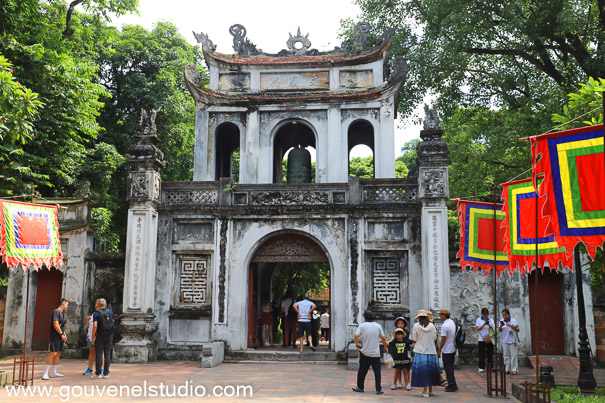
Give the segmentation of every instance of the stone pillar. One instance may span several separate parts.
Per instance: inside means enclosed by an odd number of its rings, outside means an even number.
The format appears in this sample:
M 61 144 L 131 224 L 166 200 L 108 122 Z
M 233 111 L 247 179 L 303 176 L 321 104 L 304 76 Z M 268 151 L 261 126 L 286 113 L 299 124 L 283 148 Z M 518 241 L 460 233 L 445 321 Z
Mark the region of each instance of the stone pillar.
M 155 110 L 148 114 L 143 109 L 142 113 L 137 144 L 130 148 L 126 159 L 130 165 L 127 196 L 130 203 L 128 220 L 122 321 L 118 331 L 123 338 L 114 348 L 114 360 L 118 362 L 147 362 L 156 358 L 157 346 L 149 338 L 157 329 L 154 312 L 154 298 L 156 267 L 156 250 L 158 219 L 157 208 L 161 194 L 160 190 L 161 180 L 159 172 L 164 167 L 163 154 L 156 145 L 159 141 L 156 135 L 155 120 Z
M 448 235 L 446 202 L 449 196 L 447 160 L 449 152 L 447 145 L 442 139 L 443 132 L 440 127 L 437 113 L 435 108 L 431 111 L 425 106 L 427 117 L 420 135 L 422 140 L 417 147 L 419 174 L 419 196 L 422 206 L 421 218 L 422 252 L 422 268 L 424 288 L 422 308 L 436 310 L 442 307 L 450 307 L 450 274 L 448 258 Z

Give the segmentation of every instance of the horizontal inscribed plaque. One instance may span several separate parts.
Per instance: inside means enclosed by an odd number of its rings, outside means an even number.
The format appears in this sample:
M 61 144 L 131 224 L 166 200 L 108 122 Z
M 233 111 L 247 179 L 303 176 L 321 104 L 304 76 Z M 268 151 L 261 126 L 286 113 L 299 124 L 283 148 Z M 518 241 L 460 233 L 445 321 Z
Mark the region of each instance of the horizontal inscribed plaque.
M 287 91 L 304 90 L 329 89 L 329 71 L 315 71 L 313 72 L 299 72 L 277 73 L 261 73 L 260 78 L 260 86 L 261 90 L 278 90 Z

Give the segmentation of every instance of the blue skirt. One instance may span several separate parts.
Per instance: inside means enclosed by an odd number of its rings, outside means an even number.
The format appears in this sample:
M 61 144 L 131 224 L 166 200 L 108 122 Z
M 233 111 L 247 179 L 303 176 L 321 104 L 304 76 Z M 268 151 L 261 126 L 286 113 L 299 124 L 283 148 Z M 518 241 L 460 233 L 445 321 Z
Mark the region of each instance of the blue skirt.
M 416 387 L 420 387 L 437 386 L 441 384 L 439 362 L 436 354 L 426 354 L 416 353 L 413 361 L 411 381 L 411 386 Z

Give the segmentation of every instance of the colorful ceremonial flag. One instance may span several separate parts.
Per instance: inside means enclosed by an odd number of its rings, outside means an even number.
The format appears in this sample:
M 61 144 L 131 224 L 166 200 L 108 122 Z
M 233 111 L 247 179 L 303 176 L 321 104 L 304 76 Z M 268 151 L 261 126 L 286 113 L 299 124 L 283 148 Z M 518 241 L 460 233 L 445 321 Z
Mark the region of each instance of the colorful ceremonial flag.
M 532 179 L 526 179 L 502 184 L 503 188 L 502 198 L 505 202 L 502 210 L 506 215 L 503 225 L 505 231 L 504 242 L 505 251 L 509 258 L 511 275 L 514 270 L 518 269 L 522 275 L 530 271 L 536 260 L 536 193 Z M 559 262 L 568 267 L 572 268 L 572 262 L 569 255 L 564 254 L 564 248 L 559 248 L 553 234 L 547 234 L 548 219 L 542 216 L 542 211 L 547 197 L 543 196 L 538 198 L 538 213 L 539 217 L 538 226 L 538 266 L 543 268 L 546 261 L 551 268 L 558 270 Z
M 506 215 L 501 210 L 503 204 L 498 204 L 464 201 L 456 199 L 458 207 L 458 217 L 461 224 L 461 230 L 460 249 L 457 255 L 460 260 L 460 264 L 464 270 L 469 265 L 476 271 L 482 268 L 487 276 L 494 265 L 494 257 L 495 259 L 496 272 L 499 276 L 501 272 L 509 268 L 509 261 L 504 249 L 504 231 L 501 227 Z M 496 211 L 494 224 L 494 207 Z M 494 240 L 494 230 L 496 235 Z
M 53 266 L 57 267 L 62 264 L 62 255 L 59 238 L 58 208 L 27 203 L 4 201 L 0 200 L 0 251 L 2 255 L 2 259 L 11 269 L 21 263 L 24 270 L 32 263 L 37 270 L 44 265 L 49 268 Z
M 603 125 L 596 125 L 531 138 L 534 178 L 539 174 L 544 174 L 544 180 L 539 189 L 539 194 L 547 196 L 544 208 L 543 215 L 549 217 L 555 239 L 559 246 L 565 248 L 565 253 L 570 257 L 577 242 L 584 242 L 590 255 L 594 258 L 597 246 L 601 246 L 605 240 L 605 170 L 603 140 Z

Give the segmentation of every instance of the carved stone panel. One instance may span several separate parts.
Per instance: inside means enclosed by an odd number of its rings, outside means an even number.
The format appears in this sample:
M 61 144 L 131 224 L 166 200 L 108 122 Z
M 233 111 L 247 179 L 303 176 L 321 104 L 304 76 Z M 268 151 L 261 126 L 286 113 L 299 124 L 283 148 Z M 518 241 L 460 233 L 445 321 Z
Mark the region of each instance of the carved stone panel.
M 214 225 L 211 223 L 197 223 L 177 222 L 174 227 L 173 242 L 186 241 L 193 241 L 213 243 L 214 241 Z
M 149 185 L 147 175 L 146 173 L 137 173 L 135 174 L 131 174 L 131 181 L 130 198 L 146 198 L 149 192 Z
M 309 72 L 299 72 L 277 73 L 260 73 L 260 86 L 261 90 L 277 91 L 282 90 L 292 91 L 303 90 L 329 89 L 329 71 L 313 71 Z
M 208 304 L 210 300 L 208 295 L 209 291 L 208 283 L 209 275 L 209 266 L 210 256 L 206 255 L 194 257 L 183 257 L 180 259 L 179 282 L 179 304 L 197 304 L 201 305 Z
M 401 241 L 405 239 L 405 231 L 404 220 L 400 220 L 398 221 L 367 221 L 366 234 L 366 239 L 369 241 Z
M 360 71 L 340 71 L 339 82 L 339 87 L 350 88 L 365 88 L 373 86 L 373 74 L 372 70 L 362 70 Z
M 319 245 L 310 239 L 300 235 L 292 234 L 275 236 L 263 244 L 257 251 L 252 259 L 252 263 L 259 263 L 264 262 L 268 263 L 289 262 L 316 263 L 328 262 L 327 257 Z
M 177 190 L 173 191 L 165 191 L 163 199 L 164 205 L 168 206 L 177 205 L 191 205 L 212 204 L 216 204 L 218 195 L 216 191 L 212 190 Z
M 311 192 L 296 192 L 294 191 L 290 192 L 284 191 L 286 192 L 262 192 L 250 193 L 248 203 L 250 205 L 268 205 L 272 206 L 281 205 L 323 205 L 328 204 L 329 196 L 328 192 L 323 191 Z
M 375 303 L 386 304 L 401 304 L 401 279 L 400 260 L 393 257 L 371 257 L 372 277 L 372 298 Z
M 219 76 L 218 89 L 221 91 L 242 91 L 249 90 L 250 86 L 250 74 L 246 73 L 233 73 L 229 74 L 220 74 Z
M 449 193 L 448 179 L 447 168 L 430 169 L 428 168 L 420 168 L 420 197 L 448 197 Z

